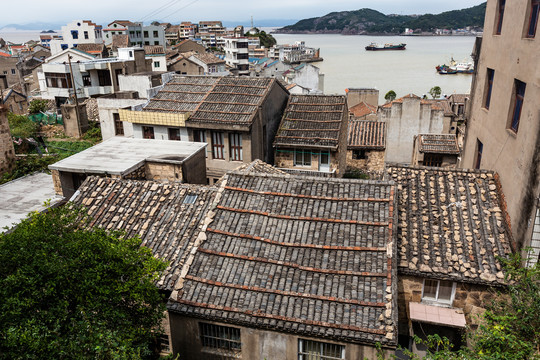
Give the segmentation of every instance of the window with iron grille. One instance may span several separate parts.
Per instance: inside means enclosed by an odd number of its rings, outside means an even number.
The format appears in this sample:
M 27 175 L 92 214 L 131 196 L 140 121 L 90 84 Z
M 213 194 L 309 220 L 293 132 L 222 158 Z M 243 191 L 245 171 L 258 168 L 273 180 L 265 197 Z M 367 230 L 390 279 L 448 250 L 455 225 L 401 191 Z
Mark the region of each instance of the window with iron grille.
M 489 68 L 487 68 L 486 79 L 486 84 L 484 100 L 484 108 L 489 109 L 492 91 L 494 78 L 494 70 Z
M 527 30 L 526 37 L 529 38 L 534 38 L 536 33 L 537 27 L 538 19 L 540 15 L 540 0 L 531 0 L 530 5 L 530 9 L 529 20 L 527 23 Z
M 142 126 L 143 136 L 144 139 L 153 139 L 155 138 L 154 133 L 154 128 L 151 126 Z
M 504 17 L 505 4 L 506 0 L 500 0 L 498 1 L 497 14 L 495 28 L 495 35 L 500 35 L 502 30 L 503 17 Z
M 294 153 L 294 165 L 297 166 L 311 166 L 311 151 L 301 150 L 296 149 Z
M 216 159 L 224 159 L 224 136 L 222 132 L 212 132 L 212 150 L 213 158 Z
M 122 122 L 118 113 L 113 113 L 114 124 L 115 130 L 115 135 L 120 136 L 124 136 L 124 131 L 123 122 Z
M 199 323 L 200 335 L 201 342 L 203 347 L 221 349 L 232 351 L 241 351 L 241 346 L 240 329 L 238 328 L 229 327 L 206 323 Z
M 229 136 L 230 152 L 231 160 L 234 161 L 243 161 L 242 146 L 242 138 L 241 134 L 237 133 L 230 133 Z
M 345 346 L 341 345 L 334 344 L 321 342 L 310 340 L 303 339 L 299 339 L 298 348 L 298 360 L 336 360 L 345 359 Z
M 514 81 L 514 92 L 512 116 L 510 120 L 509 128 L 513 131 L 517 133 L 519 126 L 520 118 L 522 110 L 525 93 L 526 84 L 516 79 Z
M 424 154 L 423 165 L 426 166 L 437 167 L 441 167 L 442 165 L 443 160 L 443 156 L 440 154 Z
M 180 133 L 180 129 L 176 128 L 168 128 L 168 136 L 169 140 L 171 140 L 180 141 L 181 139 Z
M 352 153 L 352 158 L 356 160 L 367 159 L 367 155 L 366 150 L 362 149 L 363 150 L 353 150 Z

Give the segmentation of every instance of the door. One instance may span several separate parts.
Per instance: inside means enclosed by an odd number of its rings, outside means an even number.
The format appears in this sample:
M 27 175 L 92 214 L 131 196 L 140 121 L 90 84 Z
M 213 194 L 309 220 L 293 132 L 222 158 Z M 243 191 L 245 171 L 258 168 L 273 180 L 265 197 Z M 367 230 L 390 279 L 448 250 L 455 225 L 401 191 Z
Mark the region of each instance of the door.
M 319 171 L 322 172 L 330 172 L 330 153 L 326 151 L 321 151 L 319 158 Z

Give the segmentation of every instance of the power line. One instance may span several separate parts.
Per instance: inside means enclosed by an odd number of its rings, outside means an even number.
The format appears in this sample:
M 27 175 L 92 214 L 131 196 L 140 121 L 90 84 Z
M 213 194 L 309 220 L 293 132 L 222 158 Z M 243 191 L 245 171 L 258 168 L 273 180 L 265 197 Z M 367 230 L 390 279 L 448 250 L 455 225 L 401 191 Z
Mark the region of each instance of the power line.
M 156 15 L 170 7 L 182 1 L 183 0 L 172 0 L 164 5 L 149 13 L 140 20 L 138 21 L 142 22 Z
M 195 0 L 190 3 L 180 8 L 176 11 L 166 16 L 165 18 L 167 18 L 177 13 L 181 10 L 182 10 L 191 5 L 199 1 L 200 0 Z

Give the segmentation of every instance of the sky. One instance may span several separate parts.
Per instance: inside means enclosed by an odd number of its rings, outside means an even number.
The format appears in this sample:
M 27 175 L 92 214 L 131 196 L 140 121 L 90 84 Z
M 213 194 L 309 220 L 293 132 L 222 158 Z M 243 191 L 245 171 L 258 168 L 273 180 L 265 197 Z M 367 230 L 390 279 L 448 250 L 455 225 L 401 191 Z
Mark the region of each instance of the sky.
M 26 24 L 34 22 L 64 24 L 77 19 L 91 20 L 103 25 L 115 19 L 150 22 L 154 20 L 175 23 L 186 21 L 216 20 L 246 22 L 252 15 L 257 26 L 257 20 L 278 19 L 301 19 L 321 16 L 334 11 L 356 10 L 362 8 L 371 8 L 386 14 L 412 14 L 439 13 L 444 11 L 462 9 L 480 4 L 486 0 L 454 0 L 450 1 L 428 0 L 285 0 L 260 1 L 256 0 L 247 1 L 229 0 L 152 0 L 148 1 L 120 0 L 84 0 L 80 1 L 56 0 L 27 0 L 23 1 L 11 0 L 2 0 L 2 5 L 9 7 L 9 16 L 1 16 L 0 27 L 10 24 Z

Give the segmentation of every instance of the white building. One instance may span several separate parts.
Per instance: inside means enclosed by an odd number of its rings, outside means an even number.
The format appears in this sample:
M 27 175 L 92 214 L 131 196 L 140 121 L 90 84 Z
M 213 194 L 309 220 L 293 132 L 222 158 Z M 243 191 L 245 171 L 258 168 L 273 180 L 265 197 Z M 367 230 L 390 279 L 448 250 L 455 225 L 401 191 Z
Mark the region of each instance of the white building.
M 225 60 L 227 65 L 234 68 L 238 71 L 238 75 L 249 75 L 249 51 L 248 49 L 249 45 L 248 38 L 244 37 L 234 38 L 236 37 L 226 37 L 225 40 Z
M 143 34 L 143 45 L 159 45 L 164 47 L 166 46 L 165 31 L 162 26 L 149 25 L 142 28 Z
M 101 44 L 105 41 L 103 39 L 102 26 L 94 23 L 88 20 L 76 20 L 62 27 L 61 34 L 58 38 L 54 38 L 49 42 L 52 55 L 58 54 L 64 50 L 75 47 L 79 44 L 85 44 L 92 43 Z
M 142 23 L 136 23 L 126 20 L 115 20 L 107 25 L 107 28 L 103 29 L 105 44 L 108 45 L 112 44 L 113 36 L 116 35 L 128 35 L 129 42 L 129 46 L 142 46 L 143 42 Z

